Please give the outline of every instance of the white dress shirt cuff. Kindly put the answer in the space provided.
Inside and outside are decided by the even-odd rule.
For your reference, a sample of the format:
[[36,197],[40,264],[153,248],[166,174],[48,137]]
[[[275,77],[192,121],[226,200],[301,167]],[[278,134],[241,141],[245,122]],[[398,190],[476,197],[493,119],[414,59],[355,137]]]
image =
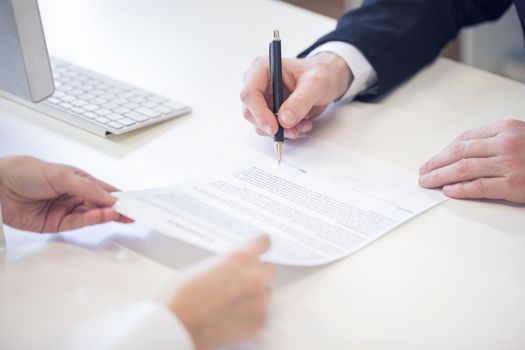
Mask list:
[[369,89],[375,85],[377,81],[377,73],[363,54],[354,46],[345,42],[337,41],[332,41],[321,45],[308,54],[309,57],[320,53],[321,52],[331,52],[340,56],[346,63],[350,69],[354,77],[354,79],[349,88],[341,98],[342,101],[347,99],[352,100],[358,95],[370,92]]
[[194,350],[194,345],[190,335],[180,320],[165,306],[153,301],[149,301],[141,303],[130,309],[124,322],[120,325],[122,328],[104,348],[114,350],[146,349],[167,350]]

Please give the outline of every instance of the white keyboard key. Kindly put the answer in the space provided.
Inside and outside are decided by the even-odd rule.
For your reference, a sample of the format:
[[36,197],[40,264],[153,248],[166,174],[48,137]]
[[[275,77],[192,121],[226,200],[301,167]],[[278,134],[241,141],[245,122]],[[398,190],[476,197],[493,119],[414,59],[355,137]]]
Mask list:
[[100,95],[99,97],[105,99],[109,101],[113,101],[112,100],[117,98],[118,97],[113,94],[102,94],[104,95]]
[[120,114],[114,113],[112,113],[105,116],[105,117],[113,121],[114,121],[124,118],[124,116]]
[[60,97],[65,95],[65,93],[61,91],[55,91],[53,95],[53,97]]
[[80,90],[76,89],[72,89],[72,90],[68,92],[68,95],[77,96],[77,97],[84,94],[84,92]]
[[83,100],[77,99],[79,100],[75,100],[71,101],[71,105],[72,104],[76,106],[80,107],[84,106],[88,104],[89,103]]
[[101,105],[108,102],[107,100],[99,97],[95,97],[97,98],[89,99],[90,103],[98,105]]
[[123,98],[117,98],[113,100],[112,99],[112,103],[114,103],[120,105],[121,105],[128,102],[128,100]]
[[98,117],[99,116],[92,112],[86,112],[82,114],[84,115],[84,116],[90,119],[94,119]]
[[105,116],[111,113],[112,112],[106,109],[103,108],[96,110],[93,112],[101,116]]
[[125,116],[139,122],[143,122],[149,120],[147,117],[136,112],[132,111],[133,112],[126,113]]
[[53,97],[51,97],[47,99],[46,102],[48,102],[52,104],[60,104],[61,102],[61,100],[57,98]]
[[124,104],[123,103],[122,107],[127,108],[131,110],[136,108],[140,106],[137,103],[129,102]]
[[183,105],[174,101],[166,101],[168,102],[164,102],[162,105],[175,109],[175,110],[184,109],[186,106]]
[[124,119],[120,119],[118,122],[125,126],[130,126],[135,124],[137,123],[133,120],[128,118],[122,118]]
[[69,109],[73,107],[73,105],[69,103],[65,102],[63,103],[61,103],[60,106],[61,107],[65,109]]
[[65,95],[59,98],[61,99],[61,100],[65,102],[70,102],[76,99],[74,98],[76,97],[69,95]]
[[85,110],[79,107],[74,107],[70,110],[72,111],[79,114],[83,114],[85,111]]
[[121,129],[123,126],[122,125],[118,123],[113,121],[113,122],[108,123],[107,125],[115,129]]
[[59,91],[67,92],[73,89],[73,87],[68,86],[61,84],[57,85],[56,83],[55,86]]
[[88,111],[94,111],[100,108],[99,106],[93,104],[89,104],[82,107]]
[[172,108],[168,107],[164,105],[160,105],[153,108],[153,109],[163,114],[168,114],[173,112],[175,110]]
[[106,91],[111,94],[117,95],[121,93],[125,92],[123,89],[115,87],[111,88]]
[[157,111],[147,108],[142,107],[140,108],[135,109],[136,112],[143,114],[148,117],[151,118],[156,118],[161,116],[161,113]]
[[99,117],[95,119],[98,122],[103,123],[101,124],[105,124],[109,122],[110,122],[110,120],[104,117]]
[[120,114],[126,114],[126,113],[130,112],[130,110],[122,107],[118,107],[118,108],[113,109],[113,112]]
[[92,94],[83,94],[85,95],[81,95],[78,97],[84,100],[89,101],[95,98],[96,97]]
[[147,99],[151,101],[159,103],[166,102],[169,100],[161,96],[155,95],[149,95]]
[[91,85],[81,85],[77,87],[77,89],[83,91],[87,92],[88,91],[96,89]]
[[142,106],[150,108],[154,107],[158,105],[158,103],[153,101],[146,101],[141,103]]
[[106,103],[101,105],[101,106],[107,109],[112,110],[115,108],[119,107],[118,106],[117,104],[110,102]]
[[134,93],[132,93],[128,91],[129,92],[123,92],[117,95],[122,98],[126,98],[127,99],[132,97],[135,96]]
[[140,96],[134,96],[130,98],[129,97],[129,101],[137,103],[141,103],[145,101],[146,101],[144,97]]

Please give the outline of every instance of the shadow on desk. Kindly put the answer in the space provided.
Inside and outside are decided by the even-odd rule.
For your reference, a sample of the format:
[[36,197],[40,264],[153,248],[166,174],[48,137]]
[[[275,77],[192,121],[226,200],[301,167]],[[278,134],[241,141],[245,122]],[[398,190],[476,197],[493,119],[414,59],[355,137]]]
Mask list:
[[[117,243],[140,254],[145,257],[156,262],[175,270],[181,270],[200,263],[205,260],[214,256],[214,254],[206,250],[178,240],[155,231],[150,231],[145,238],[126,235],[118,233],[107,239],[112,242]],[[286,286],[310,276],[322,270],[324,266],[314,267],[302,267],[278,266],[278,271],[275,284],[277,288]]]
[[[6,120],[3,121],[4,130],[8,131],[12,135],[41,139],[62,140],[69,144],[72,140],[76,142],[89,147],[97,151],[102,150],[109,155],[116,158],[121,158],[127,155],[176,128],[181,126],[191,119],[192,112],[160,123],[135,130],[123,135],[113,135],[106,138],[101,137],[44,114],[35,111],[5,98],[0,97],[0,117],[12,118],[13,122]],[[21,143],[24,140],[17,140]]]

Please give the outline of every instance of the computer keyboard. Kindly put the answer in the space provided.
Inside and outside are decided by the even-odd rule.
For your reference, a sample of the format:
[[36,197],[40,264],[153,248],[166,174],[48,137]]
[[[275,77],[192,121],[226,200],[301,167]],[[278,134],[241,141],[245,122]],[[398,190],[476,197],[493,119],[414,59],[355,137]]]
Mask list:
[[62,60],[52,58],[51,63],[55,85],[55,91],[53,95],[42,102],[37,104],[33,104],[32,108],[102,136],[113,134],[121,134],[185,114],[191,110],[189,106],[87,70]]

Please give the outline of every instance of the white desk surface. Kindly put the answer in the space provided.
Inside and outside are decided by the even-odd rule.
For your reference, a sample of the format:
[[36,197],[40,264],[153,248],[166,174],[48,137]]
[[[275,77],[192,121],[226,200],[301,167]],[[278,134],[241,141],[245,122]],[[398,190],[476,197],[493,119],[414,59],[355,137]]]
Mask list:
[[[27,154],[58,162],[72,163],[124,189],[164,186],[213,170],[205,160],[231,156],[222,146],[225,140],[249,140],[257,137],[242,118],[239,97],[242,74],[256,55],[265,54],[274,28],[280,28],[285,55],[293,56],[335,25],[333,20],[274,1],[238,0],[149,0],[79,0],[75,1],[41,0],[40,4],[51,54],[187,103],[195,109],[192,114],[121,138],[103,139],[0,98],[0,155]],[[316,269],[281,268],[268,330],[257,339],[257,349],[524,349],[525,345],[525,208],[498,203],[451,200],[407,223],[356,254],[336,263]],[[126,227],[112,224],[55,236],[66,242],[34,247],[39,253],[21,253],[17,250],[51,238],[7,229],[8,254],[4,254],[0,325],[0,343],[9,335],[14,349],[33,344],[64,348],[59,336],[71,334],[80,322],[114,305],[149,297],[176,270],[207,257],[207,253],[151,231],[137,223]],[[440,60],[380,103],[343,105],[318,123],[313,135],[386,161],[416,173],[422,163],[445,146],[462,130],[511,117],[525,117],[525,85],[445,60]]]

